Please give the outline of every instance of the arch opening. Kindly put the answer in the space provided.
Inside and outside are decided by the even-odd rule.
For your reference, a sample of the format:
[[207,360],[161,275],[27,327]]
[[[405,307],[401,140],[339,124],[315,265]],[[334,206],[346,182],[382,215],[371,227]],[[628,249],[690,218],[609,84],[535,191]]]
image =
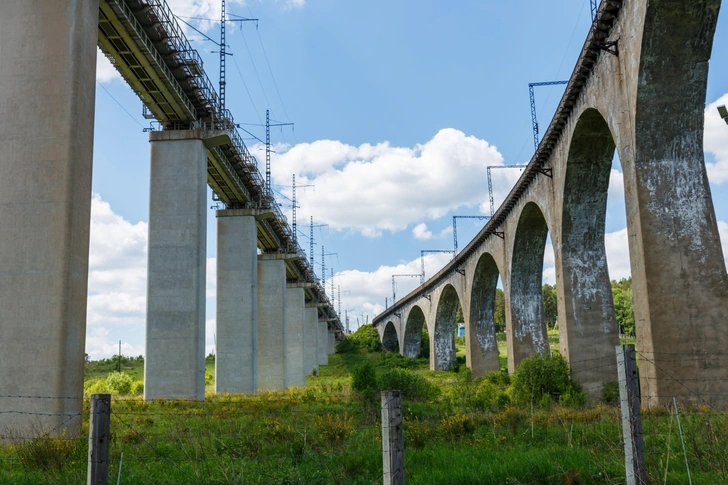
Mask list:
[[385,350],[393,352],[395,351],[399,352],[399,342],[398,337],[394,323],[390,320],[386,325],[383,333],[382,340],[382,346]]
[[619,332],[615,314],[613,293],[607,261],[605,238],[609,185],[615,153],[615,143],[607,122],[596,109],[586,109],[575,126],[569,151],[564,186],[561,236],[561,284],[558,291],[564,319],[561,330],[560,351],[571,364],[573,377],[596,396],[601,396],[601,386],[616,376],[616,361],[614,347],[619,344]]
[[512,373],[522,360],[537,353],[546,353],[549,349],[547,327],[544,319],[543,296],[543,271],[545,247],[548,236],[548,226],[541,210],[536,203],[529,202],[524,207],[519,218],[515,236],[511,267],[510,298],[510,320],[507,326],[508,370]]
[[[466,334],[466,362],[476,378],[486,373],[500,370],[500,356],[497,337],[500,312],[503,308],[499,308],[499,294],[502,300],[503,292],[498,287],[500,273],[493,257],[488,253],[484,253],[479,259],[474,274],[471,293],[470,306],[469,330]],[[502,321],[500,325],[504,326],[506,322]]]
[[432,340],[433,344],[430,351],[431,357],[430,361],[432,370],[450,370],[456,361],[455,333],[457,326],[456,322],[457,310],[460,305],[460,301],[456,289],[451,285],[447,285],[443,290],[439,299],[436,314],[434,333]]
[[422,310],[419,306],[413,306],[408,315],[405,326],[403,348],[403,357],[414,358],[424,357],[429,358],[429,336],[428,339],[428,350],[423,356],[422,347],[422,334],[427,331],[426,323],[424,314]]

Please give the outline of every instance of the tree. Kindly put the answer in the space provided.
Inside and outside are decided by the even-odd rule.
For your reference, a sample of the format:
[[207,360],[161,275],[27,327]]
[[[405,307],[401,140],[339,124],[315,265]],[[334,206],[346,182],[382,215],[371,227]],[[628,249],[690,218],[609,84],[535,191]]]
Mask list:
[[557,313],[557,299],[555,286],[544,284],[542,287],[543,317],[545,323],[549,329],[553,329],[556,325],[558,316]]
[[620,327],[620,333],[626,335],[631,336],[635,336],[635,323],[633,299],[632,286],[632,282],[631,277],[622,279],[618,282],[614,281],[611,282],[615,311],[615,315]]
[[496,332],[501,332],[505,331],[506,318],[505,317],[505,298],[503,290],[499,288],[496,288],[495,302],[494,317],[494,323],[496,328]]

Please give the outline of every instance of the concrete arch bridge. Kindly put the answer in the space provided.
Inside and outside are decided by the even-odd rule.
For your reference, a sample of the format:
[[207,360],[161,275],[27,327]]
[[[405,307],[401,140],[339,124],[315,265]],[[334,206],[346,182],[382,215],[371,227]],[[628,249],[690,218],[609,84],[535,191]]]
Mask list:
[[569,362],[575,378],[596,398],[605,382],[617,380],[615,348],[619,341],[604,243],[607,194],[612,161],[616,149],[623,171],[642,398],[646,405],[666,404],[671,398],[725,404],[728,393],[728,370],[724,354],[728,345],[728,279],[704,162],[703,129],[708,69],[720,0],[603,0],[553,120],[527,168],[488,224],[444,269],[373,319],[385,346],[399,345],[401,354],[414,358],[419,352],[421,330],[425,325],[431,338],[430,368],[446,370],[455,358],[453,334],[457,304],[462,306],[466,329],[467,364],[477,376],[500,368],[493,321],[496,285],[500,276],[505,294],[508,369],[511,373],[525,357],[548,350],[541,295],[544,247],[549,233],[554,247],[561,353]]

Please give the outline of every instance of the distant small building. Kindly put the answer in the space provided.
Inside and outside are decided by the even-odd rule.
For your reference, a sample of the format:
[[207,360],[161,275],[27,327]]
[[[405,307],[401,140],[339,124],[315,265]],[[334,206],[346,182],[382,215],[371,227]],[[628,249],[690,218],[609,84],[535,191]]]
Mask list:
[[457,332],[457,336],[460,337],[464,337],[465,335],[465,326],[463,323],[459,323],[461,324],[458,324]]

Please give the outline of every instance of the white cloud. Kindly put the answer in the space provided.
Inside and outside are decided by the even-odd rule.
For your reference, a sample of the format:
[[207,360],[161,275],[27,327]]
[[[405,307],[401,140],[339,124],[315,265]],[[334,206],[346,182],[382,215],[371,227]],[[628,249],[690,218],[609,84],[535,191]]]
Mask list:
[[[486,165],[503,165],[503,158],[496,148],[487,142],[453,129],[442,129],[429,141],[411,148],[395,147],[386,142],[375,145],[366,144],[356,147],[329,140],[300,144],[290,148],[283,146],[277,147],[278,159],[273,166],[273,179],[276,184],[289,185],[291,174],[296,172],[298,184],[315,184],[316,190],[301,191],[299,216],[304,220],[314,214],[318,222],[328,223],[331,228],[338,230],[348,229],[370,236],[379,236],[384,229],[393,232],[404,230],[409,224],[428,219],[438,219],[453,209],[480,207],[481,212],[488,211],[487,204]],[[496,195],[502,199],[512,184],[495,183]],[[498,181],[518,178],[518,171],[503,171],[517,173],[499,175]],[[291,193],[289,189],[282,192],[290,198]]]
[[718,221],[718,226],[723,252],[724,258],[728,267],[728,223],[722,221]]
[[631,276],[631,272],[628,242],[627,227],[611,233],[605,234],[605,247],[606,251],[609,275],[611,280],[620,280]]
[[705,110],[705,119],[704,148],[706,152],[713,154],[715,162],[706,164],[708,175],[710,182],[717,185],[728,182],[728,125],[719,115],[717,107],[721,105],[728,105],[728,94],[725,94],[716,101],[708,105]]
[[102,83],[109,82],[115,79],[121,79],[121,76],[108,58],[97,48],[96,80]]
[[427,225],[424,223],[420,223],[413,228],[412,233],[415,238],[421,240],[429,240],[434,237],[432,232],[427,229]]

